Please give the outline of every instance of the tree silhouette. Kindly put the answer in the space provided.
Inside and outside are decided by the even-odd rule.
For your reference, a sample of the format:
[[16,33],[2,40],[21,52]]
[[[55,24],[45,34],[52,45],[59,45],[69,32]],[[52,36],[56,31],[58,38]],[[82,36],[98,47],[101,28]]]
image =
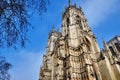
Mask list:
[[8,72],[8,71],[11,67],[12,65],[6,61],[5,57],[0,56],[0,80],[10,80],[10,76]]
[[40,15],[45,12],[47,8],[46,8],[49,3],[49,0],[0,0],[0,47],[16,47],[17,43],[18,44],[23,47],[25,46],[25,42],[27,41],[26,34],[28,31],[30,26],[31,26],[29,22],[28,21],[29,17],[30,19],[30,13],[38,12]]

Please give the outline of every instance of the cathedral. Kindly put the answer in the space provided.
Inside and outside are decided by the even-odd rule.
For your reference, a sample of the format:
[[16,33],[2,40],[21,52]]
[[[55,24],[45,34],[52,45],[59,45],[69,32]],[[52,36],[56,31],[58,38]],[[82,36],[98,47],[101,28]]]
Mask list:
[[46,53],[43,57],[43,63],[40,69],[40,71],[39,80],[120,80],[120,36],[117,36],[110,40],[111,41],[105,42],[103,39],[104,49],[102,50],[101,51],[96,40],[96,38],[94,34],[88,24],[88,22],[81,8],[82,7],[76,7],[76,5],[72,5],[69,1],[69,4],[67,8],[65,10],[62,15],[62,32],[54,30],[54,28],[50,31],[48,39],[48,41],[46,49]]

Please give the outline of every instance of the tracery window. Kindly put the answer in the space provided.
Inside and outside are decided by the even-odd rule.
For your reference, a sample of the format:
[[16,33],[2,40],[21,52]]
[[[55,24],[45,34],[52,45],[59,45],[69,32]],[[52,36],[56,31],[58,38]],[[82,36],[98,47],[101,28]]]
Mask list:
[[120,45],[117,43],[115,43],[115,45],[118,51],[120,52]]
[[80,22],[80,16],[78,14],[76,17],[76,23],[79,24]]
[[76,24],[79,24],[80,29],[83,29],[82,23],[84,22],[81,22],[81,19],[79,15],[77,15],[76,18]]
[[117,55],[116,54],[113,48],[110,46],[109,48],[113,56]]

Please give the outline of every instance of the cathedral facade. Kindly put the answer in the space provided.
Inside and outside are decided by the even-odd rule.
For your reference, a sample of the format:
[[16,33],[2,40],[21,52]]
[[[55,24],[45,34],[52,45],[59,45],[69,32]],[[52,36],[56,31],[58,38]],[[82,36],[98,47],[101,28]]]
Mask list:
[[69,5],[63,13],[62,16],[62,31],[60,32],[53,29],[50,31],[48,41],[46,49],[46,53],[43,57],[43,64],[40,70],[39,80],[120,80],[120,36],[117,36],[108,42],[106,42],[103,40],[104,45],[104,49],[102,50],[100,50],[95,36],[90,28],[83,12],[81,8],[76,7],[76,5],[73,5],[69,4]]

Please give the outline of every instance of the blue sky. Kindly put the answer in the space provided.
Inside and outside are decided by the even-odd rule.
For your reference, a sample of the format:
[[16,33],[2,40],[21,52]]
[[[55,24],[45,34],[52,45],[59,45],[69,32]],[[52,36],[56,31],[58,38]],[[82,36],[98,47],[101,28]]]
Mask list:
[[[9,61],[13,66],[11,70],[10,71],[11,76],[11,80],[38,80],[39,71],[42,60],[43,53],[44,55],[45,53],[45,49],[47,42],[48,35],[53,25],[54,25],[56,29],[59,29],[61,25],[62,21],[62,11],[64,11],[65,7],[66,6],[68,5],[68,1],[66,0],[50,0],[51,2],[50,6],[48,8],[47,12],[40,16],[36,14],[30,19],[31,24],[34,26],[34,29],[30,29],[28,35],[28,37],[31,42],[26,44],[26,48],[20,48],[16,50],[12,49],[13,48],[6,49],[2,49],[1,48],[0,53],[6,57],[7,61]],[[107,41],[116,35],[120,35],[120,0],[80,0],[71,0],[73,5],[75,2],[77,5],[81,5],[83,10],[85,13],[86,17],[88,20],[89,24],[92,29],[92,30],[97,38],[100,48],[102,48],[102,37]]]

